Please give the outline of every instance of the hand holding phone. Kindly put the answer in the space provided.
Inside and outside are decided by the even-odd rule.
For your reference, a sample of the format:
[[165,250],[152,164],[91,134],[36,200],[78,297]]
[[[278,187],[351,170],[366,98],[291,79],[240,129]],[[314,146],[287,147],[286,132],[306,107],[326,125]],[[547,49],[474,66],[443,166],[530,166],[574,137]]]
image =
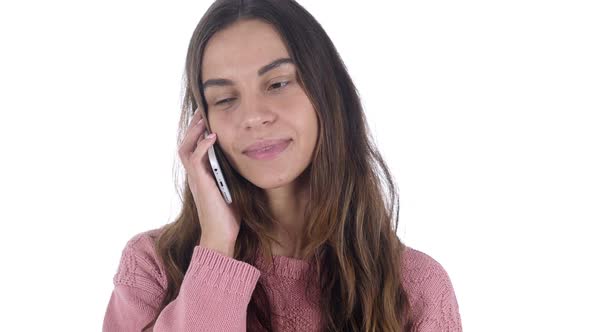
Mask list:
[[[220,192],[216,178],[210,168],[212,157],[209,162],[204,159],[209,159],[208,150],[212,149],[217,137],[204,138],[205,126],[205,120],[199,122],[203,117],[198,111],[190,121],[186,134],[178,150],[178,154],[187,173],[188,184],[196,204],[201,232],[200,244],[232,257],[240,226],[241,218],[238,214],[234,204],[228,204],[224,197]],[[223,181],[225,188],[227,184]]]
[[[219,163],[216,157],[214,148],[214,144],[208,148],[208,157],[214,176],[215,176],[217,185],[225,200],[227,204],[231,204],[232,200],[230,192]],[[205,133],[207,137],[209,134],[208,130],[205,127]]]

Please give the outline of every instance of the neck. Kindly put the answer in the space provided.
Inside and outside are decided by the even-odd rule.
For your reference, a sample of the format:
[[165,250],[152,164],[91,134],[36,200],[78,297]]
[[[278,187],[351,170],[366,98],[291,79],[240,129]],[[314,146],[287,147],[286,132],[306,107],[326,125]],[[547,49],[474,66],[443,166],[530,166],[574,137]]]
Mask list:
[[279,242],[279,244],[273,243],[271,247],[273,255],[279,255],[297,258],[301,257],[301,252],[302,236],[306,221],[305,218],[305,212],[309,203],[309,176],[307,170],[300,177],[290,184],[277,188],[266,190],[266,196],[271,214],[276,223],[273,231],[273,235]]

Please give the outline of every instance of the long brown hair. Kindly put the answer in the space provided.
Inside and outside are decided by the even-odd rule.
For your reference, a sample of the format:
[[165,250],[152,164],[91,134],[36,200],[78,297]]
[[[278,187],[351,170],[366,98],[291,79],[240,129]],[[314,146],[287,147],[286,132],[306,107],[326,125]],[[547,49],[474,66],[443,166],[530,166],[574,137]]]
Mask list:
[[[273,25],[285,44],[297,68],[297,79],[313,105],[318,117],[319,131],[313,158],[305,173],[309,178],[310,203],[306,215],[303,245],[304,259],[309,259],[317,279],[308,278],[308,282],[319,282],[321,308],[325,331],[409,331],[412,325],[408,297],[401,284],[401,265],[404,246],[397,235],[399,204],[397,189],[386,165],[371,138],[358,93],[335,47],[319,23],[294,0],[219,0],[212,4],[196,27],[189,44],[184,75],[184,95],[177,144],[182,142],[192,113],[200,106],[206,118],[208,106],[203,101],[201,74],[202,57],[207,42],[214,34],[239,20],[256,19]],[[269,215],[264,192],[235,171],[221,152],[219,160],[233,197],[233,202],[242,218],[234,255],[235,259],[254,264],[258,253],[271,260],[270,242],[277,240],[270,233],[275,220]],[[182,202],[181,212],[174,222],[165,225],[156,242],[156,251],[166,270],[168,286],[158,312],[176,298],[201,233],[196,206],[185,175],[183,189],[176,187]],[[272,331],[270,303],[266,292],[259,280],[247,309],[248,331]],[[156,317],[144,329],[154,326]]]

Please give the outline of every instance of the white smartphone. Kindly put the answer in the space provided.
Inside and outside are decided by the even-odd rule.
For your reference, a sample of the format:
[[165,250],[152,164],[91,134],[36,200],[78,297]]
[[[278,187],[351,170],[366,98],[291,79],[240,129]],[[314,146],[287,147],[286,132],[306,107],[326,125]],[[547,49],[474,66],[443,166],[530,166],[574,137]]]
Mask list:
[[[217,159],[215,154],[214,145],[208,148],[208,157],[214,176],[215,176],[217,185],[225,200],[227,204],[232,204],[232,199],[227,183],[224,178],[220,165]],[[205,135],[209,134],[208,130],[205,127]]]

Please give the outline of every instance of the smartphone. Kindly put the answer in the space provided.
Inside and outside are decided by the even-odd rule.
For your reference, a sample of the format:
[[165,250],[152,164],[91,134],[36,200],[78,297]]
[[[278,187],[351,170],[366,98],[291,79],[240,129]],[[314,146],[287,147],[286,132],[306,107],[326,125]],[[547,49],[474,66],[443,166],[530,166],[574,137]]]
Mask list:
[[[227,183],[224,178],[221,168],[216,156],[214,145],[208,148],[208,157],[214,176],[215,176],[217,185],[225,200],[227,204],[232,204],[232,199]],[[205,135],[209,135],[208,131],[205,127]]]

